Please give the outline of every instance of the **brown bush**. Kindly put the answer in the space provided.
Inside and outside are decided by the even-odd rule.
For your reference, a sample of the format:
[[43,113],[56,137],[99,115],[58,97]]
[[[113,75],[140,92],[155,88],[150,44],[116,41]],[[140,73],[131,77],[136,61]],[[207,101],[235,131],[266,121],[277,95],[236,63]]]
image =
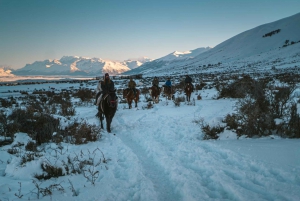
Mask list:
[[87,121],[85,121],[79,122],[75,122],[66,127],[65,129],[58,131],[57,135],[60,136],[62,136],[65,140],[67,142],[75,144],[87,144],[85,143],[96,141],[102,137],[101,130],[101,128],[96,126],[97,125],[91,125],[86,122]]
[[63,171],[61,167],[56,167],[51,165],[47,163],[42,163],[41,166],[42,170],[46,173],[45,174],[37,175],[37,174],[33,176],[39,180],[43,180],[41,179],[47,180],[53,177],[56,178],[61,177],[59,176],[64,176]]
[[17,109],[13,110],[12,114],[7,117],[11,121],[15,128],[15,130],[26,133],[33,139],[36,139],[38,144],[45,143],[43,142],[48,142],[51,140],[53,132],[57,132],[59,129],[59,120],[55,118],[50,115],[42,113],[36,113],[34,109],[35,108],[29,107],[25,109],[27,110]]
[[95,95],[93,91],[89,89],[85,88],[84,89],[82,88],[80,89],[72,95],[74,95],[74,97],[81,98],[79,99],[83,102],[86,101],[90,101],[90,100],[95,98]]
[[226,123],[229,128],[229,129],[233,129],[235,130],[237,129],[239,125],[238,122],[237,115],[234,114],[230,115],[232,114],[227,114],[223,122]]
[[202,90],[207,84],[204,82],[199,83],[201,84],[196,84],[195,87],[196,90]]
[[35,142],[31,141],[29,141],[25,146],[25,150],[28,151],[36,152],[37,150],[37,144]]
[[224,131],[224,129],[225,127],[219,125],[211,127],[209,124],[205,124],[203,121],[200,123],[202,132],[204,133],[203,140],[216,139],[218,139],[219,137],[218,133],[219,134]]

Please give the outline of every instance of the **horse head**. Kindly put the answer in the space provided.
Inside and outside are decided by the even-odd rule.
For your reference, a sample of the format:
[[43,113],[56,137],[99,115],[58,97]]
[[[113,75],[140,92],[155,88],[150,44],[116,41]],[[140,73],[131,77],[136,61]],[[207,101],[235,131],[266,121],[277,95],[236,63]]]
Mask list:
[[191,92],[192,88],[192,85],[189,83],[188,82],[185,88],[186,93],[187,92]]
[[158,103],[159,99],[160,91],[158,87],[156,86],[152,86],[149,91],[151,96],[153,100],[155,100],[156,103]]
[[140,91],[137,89],[135,89],[136,94],[135,94],[133,89],[129,88],[125,89],[123,91],[123,98],[126,99],[129,106],[129,110],[131,107],[132,101],[136,102],[135,103],[135,107],[137,107],[137,102],[139,101],[139,97]]
[[116,92],[110,92],[107,97],[107,103],[109,107],[114,108],[117,106],[117,97],[115,93]]

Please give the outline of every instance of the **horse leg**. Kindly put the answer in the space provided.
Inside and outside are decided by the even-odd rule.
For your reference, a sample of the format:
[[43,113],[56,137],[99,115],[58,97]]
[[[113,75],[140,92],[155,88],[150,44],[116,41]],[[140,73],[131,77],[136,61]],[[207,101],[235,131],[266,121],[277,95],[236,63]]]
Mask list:
[[103,129],[103,121],[104,119],[103,114],[100,113],[100,115],[99,113],[100,117],[101,129]]
[[129,109],[133,108],[132,107],[132,101],[129,101]]
[[104,118],[102,113],[99,111],[101,111],[100,107],[100,103],[98,107],[98,111],[97,115],[100,119],[101,127],[102,130],[103,128],[103,118]]
[[137,107],[137,102],[139,101],[135,100],[135,107]]
[[112,120],[111,116],[107,115],[106,117],[107,131],[108,132],[110,133],[111,131],[111,127],[110,129],[111,125],[111,122]]

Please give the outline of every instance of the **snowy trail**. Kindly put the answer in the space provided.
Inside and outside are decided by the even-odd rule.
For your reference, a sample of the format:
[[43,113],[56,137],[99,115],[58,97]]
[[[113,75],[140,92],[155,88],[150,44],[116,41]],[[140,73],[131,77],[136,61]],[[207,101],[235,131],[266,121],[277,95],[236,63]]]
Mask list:
[[[177,192],[174,191],[174,187],[173,185],[165,175],[163,172],[163,170],[159,165],[154,162],[152,158],[147,156],[147,154],[143,148],[135,142],[134,141],[130,136],[124,136],[121,132],[118,136],[124,143],[127,146],[131,149],[133,153],[138,153],[137,156],[143,168],[144,175],[150,179],[153,184],[153,186],[157,193],[157,200],[178,200],[179,196]],[[127,131],[125,128],[123,131]]]
[[[233,200],[249,200],[249,195],[256,200],[297,200],[300,196],[300,182],[293,175],[283,171],[275,169],[269,169],[265,165],[239,154],[222,148],[208,141],[199,141],[200,129],[193,121],[199,112],[205,110],[210,110],[211,119],[220,118],[215,115],[225,108],[212,102],[209,108],[204,108],[200,105],[196,106],[183,106],[176,108],[172,105],[155,105],[153,109],[148,110],[126,109],[119,109],[118,113],[113,121],[113,129],[117,134],[116,136],[123,142],[125,146],[129,147],[137,157],[144,170],[144,175],[151,180],[157,195],[157,200],[199,200],[199,198],[206,200],[224,199]],[[174,110],[177,110],[181,115],[175,115]],[[164,107],[162,113],[159,107]],[[276,184],[274,188],[271,184]],[[279,185],[281,189],[275,187]]]

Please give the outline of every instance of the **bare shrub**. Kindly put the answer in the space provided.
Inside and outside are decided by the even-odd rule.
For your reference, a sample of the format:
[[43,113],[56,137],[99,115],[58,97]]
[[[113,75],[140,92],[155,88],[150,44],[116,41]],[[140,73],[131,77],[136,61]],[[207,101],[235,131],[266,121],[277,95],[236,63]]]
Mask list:
[[0,98],[0,106],[5,108],[9,108],[13,106],[13,104],[16,104],[17,103],[15,99],[12,97],[11,97],[8,99]]
[[49,105],[56,104],[62,104],[64,102],[64,98],[60,95],[54,95],[49,97],[49,102],[48,103]]
[[12,143],[14,136],[14,135],[17,131],[18,130],[14,124],[9,122],[9,121],[6,114],[1,110],[0,111],[0,136],[4,136],[4,140],[2,141],[0,141],[0,146],[3,146]]
[[238,101],[237,106],[237,114],[241,127],[241,128],[246,136],[250,137],[254,137],[252,136],[258,135],[259,137],[269,135],[271,134],[272,129],[274,129],[275,125],[273,117],[270,111],[270,108],[265,100],[256,100],[248,96],[247,97]]
[[20,149],[13,147],[11,149],[10,147],[7,151],[9,154],[14,155],[20,153]]
[[297,111],[297,104],[295,103],[291,105],[290,116],[288,124],[288,126],[285,132],[287,137],[294,138],[300,138],[300,116]]
[[94,99],[95,96],[93,91],[89,89],[85,88],[84,89],[82,88],[80,89],[73,94],[74,97],[80,98],[80,99],[82,102],[87,101],[91,101],[89,100]]
[[286,115],[285,113],[289,107],[290,100],[291,96],[295,90],[295,85],[291,86],[288,86],[276,87],[274,91],[273,89],[273,93],[271,96],[271,101],[272,111],[274,115],[274,118],[280,118]]
[[207,123],[205,123],[203,118],[199,118],[201,119],[197,119],[193,120],[193,122],[200,126],[201,129],[204,135],[202,138],[204,140],[214,139],[218,139],[219,138],[219,134],[224,131],[225,127],[226,126],[222,126],[219,124],[215,126],[211,126]]
[[12,114],[8,116],[8,119],[12,121],[17,130],[21,132],[27,133],[32,139],[36,139],[38,144],[45,143],[43,142],[48,142],[51,140],[53,132],[57,132],[59,130],[59,126],[60,124],[59,120],[55,118],[50,115],[42,113],[35,113],[34,109],[31,107],[29,107],[25,110],[19,109],[13,110]]
[[71,101],[63,100],[60,106],[61,110],[61,113],[59,113],[63,116],[74,116],[75,114],[75,109],[72,104]]
[[149,109],[153,108],[153,105],[151,101],[149,101],[146,106],[141,107],[144,109]]
[[21,192],[22,187],[21,182],[17,182],[19,183],[19,186],[18,193],[13,194],[20,199],[24,196],[23,195]]
[[39,175],[37,174],[36,174],[33,176],[39,180],[43,180],[41,179],[47,180],[53,177],[56,178],[61,177],[59,176],[64,176],[63,171],[61,167],[56,167],[48,163],[44,162],[41,165],[41,167],[44,172],[44,173]]
[[223,122],[226,123],[230,130],[231,129],[235,130],[237,129],[239,125],[237,115],[234,114],[230,115],[232,114],[227,114]]
[[144,87],[140,89],[141,94],[146,95],[144,94],[149,94],[149,88],[148,87]]
[[0,147],[11,144],[11,143],[14,141],[10,139],[6,139],[4,140],[0,140]]
[[20,165],[24,165],[26,163],[34,160],[34,153],[28,153],[24,154],[21,158],[21,162]]
[[185,81],[183,80],[181,80],[181,81],[173,86],[174,91],[180,91],[184,90],[185,85]]
[[224,131],[224,127],[223,127],[219,125],[212,127],[208,125],[204,125],[202,128],[202,132],[206,133],[205,134],[203,137],[203,140],[216,139],[217,139],[220,137],[217,135]]
[[37,146],[35,142],[31,141],[29,141],[25,146],[25,150],[28,151],[36,152],[37,150]]
[[64,137],[66,141],[75,144],[85,144],[89,142],[93,142],[96,141],[102,137],[101,130],[101,128],[100,128],[95,125],[91,125],[86,122],[87,121],[83,121],[81,122],[74,122],[68,126],[63,130],[59,130],[58,133],[58,135],[60,135]]
[[52,195],[54,190],[55,190],[59,191],[63,193],[64,192],[64,188],[60,185],[62,184],[51,184],[50,186],[43,188],[34,180],[33,179],[33,183],[36,188],[37,192],[32,191],[31,193],[33,193],[37,195],[37,199],[39,199],[41,194],[44,198],[44,196],[48,196],[49,195],[51,199],[49,200],[52,200]]
[[204,82],[199,83],[201,84],[196,84],[195,87],[196,90],[201,90],[208,84]]
[[218,139],[219,137],[218,133],[219,134],[224,131],[224,129],[225,127],[220,125],[214,126],[210,126],[209,124],[205,123],[203,119],[199,121],[199,123],[201,127],[202,132],[204,133],[203,140],[216,139]]
[[234,80],[232,83],[224,82],[219,82],[216,87],[216,88],[219,92],[219,94],[218,98],[243,98],[247,95],[245,94],[255,94],[255,89],[258,88],[254,86],[259,84],[248,75],[244,75],[241,79]]

